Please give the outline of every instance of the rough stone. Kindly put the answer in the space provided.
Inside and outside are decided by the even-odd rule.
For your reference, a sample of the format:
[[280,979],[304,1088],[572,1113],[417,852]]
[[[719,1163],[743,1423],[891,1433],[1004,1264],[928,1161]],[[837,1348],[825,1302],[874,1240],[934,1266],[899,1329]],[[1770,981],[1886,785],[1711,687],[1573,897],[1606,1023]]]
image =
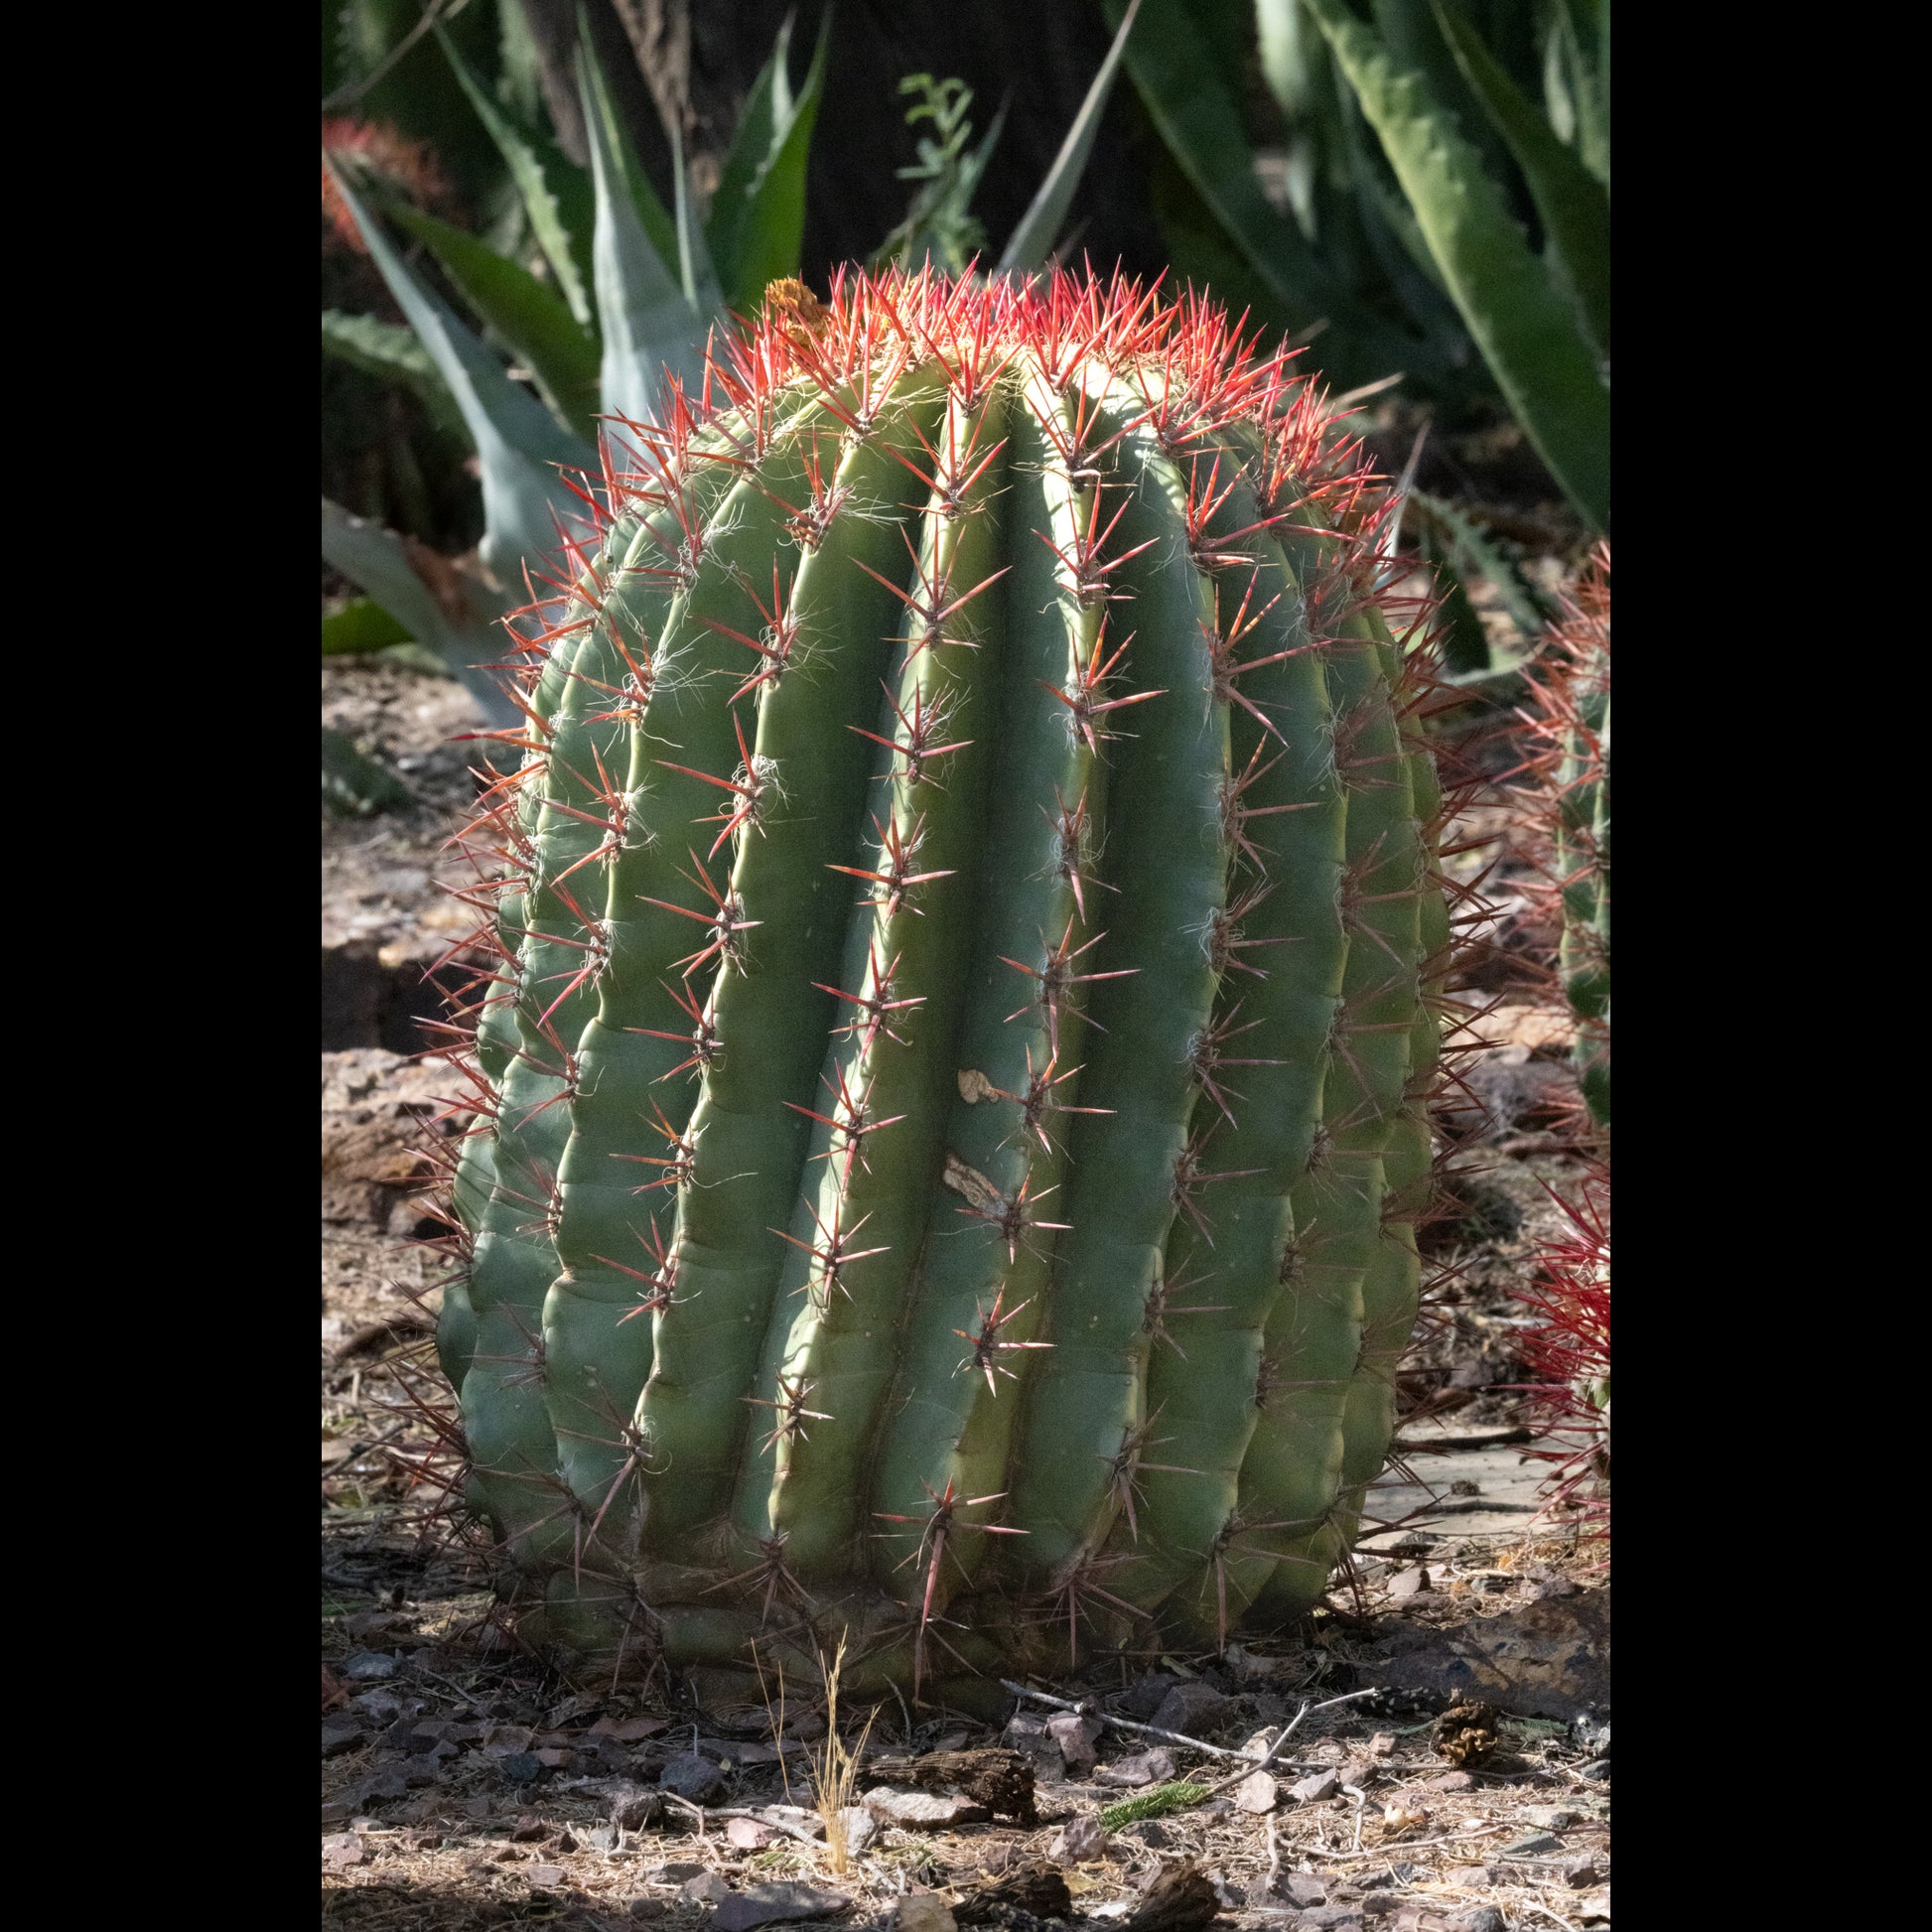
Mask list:
[[1440,1631],[1400,1631],[1384,1644],[1387,1659],[1372,1666],[1376,1680],[1395,1688],[1464,1694],[1518,1715],[1568,1720],[1586,1705],[1609,1705],[1609,1590],[1607,1587],[1531,1602],[1521,1610]]
[[1278,1801],[1279,1789],[1277,1781],[1269,1772],[1257,1770],[1242,1781],[1233,1791],[1233,1800],[1237,1810],[1256,1815],[1263,1815],[1274,1810]]
[[1320,1906],[1326,1902],[1327,1888],[1324,1882],[1311,1874],[1293,1872],[1280,1872],[1272,1889],[1275,1895],[1298,1907],[1309,1908]]
[[1226,1711],[1230,1700],[1204,1683],[1180,1683],[1169,1692],[1150,1721],[1159,1728],[1192,1736],[1201,1736],[1214,1727]]
[[848,1854],[856,1856],[866,1851],[878,1837],[881,1828],[873,1813],[862,1806],[843,1807],[839,1814],[843,1823]]
[[683,1752],[669,1759],[658,1776],[660,1788],[693,1804],[708,1805],[715,1803],[723,1796],[726,1788],[725,1776],[717,1764],[693,1752]]
[[1324,1770],[1305,1776],[1291,1788],[1291,1796],[1303,1804],[1319,1802],[1335,1795],[1338,1781],[1334,1771]]
[[1142,1722],[1151,1721],[1169,1694],[1183,1681],[1170,1673],[1157,1672],[1146,1674],[1112,1701],[1120,1716]]
[[1111,1837],[1093,1816],[1087,1815],[1067,1820],[1048,1847],[1046,1857],[1054,1863],[1063,1864],[1088,1862],[1102,1857],[1111,1841]]
[[1523,1837],[1501,1848],[1500,1857],[1529,1858],[1546,1856],[1563,1850],[1561,1841],[1547,1832],[1538,1832]]
[[970,1799],[956,1795],[881,1785],[864,1793],[864,1807],[876,1817],[897,1825],[927,1828],[951,1826],[990,1819],[990,1811]]
[[734,1896],[731,1887],[721,1874],[710,1870],[702,1870],[687,1878],[680,1884],[679,1895],[686,1902],[717,1905]]
[[1175,1779],[1176,1767],[1173,1754],[1166,1746],[1158,1746],[1097,1767],[1094,1778],[1101,1783],[1135,1788]]
[[956,1932],[956,1922],[952,1911],[943,1898],[929,1891],[912,1891],[897,1900],[888,1924],[892,1932]]
[[713,1922],[717,1932],[751,1932],[751,1928],[773,1923],[829,1917],[846,1911],[852,1905],[849,1896],[831,1889],[793,1882],[777,1882],[750,1887],[729,1895],[717,1904]]
[[1507,1923],[1501,1911],[1493,1905],[1479,1904],[1456,1913],[1448,1920],[1447,1932],[1507,1932]]
[[1055,1744],[1066,1771],[1076,1777],[1084,1777],[1095,1768],[1097,1754],[1096,1747],[1103,1726],[1097,1719],[1069,1713],[1055,1715],[1046,1721],[1046,1731]]

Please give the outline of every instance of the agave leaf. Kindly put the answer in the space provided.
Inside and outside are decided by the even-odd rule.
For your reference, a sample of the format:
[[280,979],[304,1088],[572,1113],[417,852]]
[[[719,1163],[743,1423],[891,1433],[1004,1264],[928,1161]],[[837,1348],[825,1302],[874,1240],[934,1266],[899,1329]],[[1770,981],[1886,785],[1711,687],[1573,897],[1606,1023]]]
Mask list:
[[345,735],[326,726],[322,727],[322,791],[325,802],[340,816],[365,818],[383,810],[410,803],[412,795],[397,775],[381,762],[364,753]]
[[422,401],[438,426],[469,441],[462,413],[429,352],[410,329],[372,317],[326,310],[320,318],[324,350],[348,364],[408,388]]
[[1565,145],[1508,76],[1470,25],[1442,0],[1434,0],[1440,26],[1477,98],[1507,143],[1526,180],[1546,234],[1546,259],[1570,294],[1584,329],[1600,359],[1609,357],[1610,300],[1609,197],[1604,187]]
[[787,63],[794,16],[787,15],[772,55],[749,94],[712,206],[706,234],[728,304],[743,315],[752,315],[769,281],[797,273],[805,214],[805,181],[809,150],[822,94],[832,15],[827,9],[803,88],[794,96],[789,85]]
[[429,247],[455,286],[509,348],[526,361],[552,411],[579,436],[592,440],[598,400],[599,353],[595,341],[577,325],[561,295],[512,260],[494,252],[473,234],[412,207],[393,208],[394,218]]
[[1457,565],[1454,547],[1445,541],[1439,525],[1424,518],[1421,533],[1423,551],[1434,569],[1438,590],[1438,621],[1443,640],[1443,662],[1451,677],[1486,674],[1492,669],[1487,635],[1469,598]]
[[684,297],[695,313],[707,317],[715,316],[722,307],[722,295],[702,225],[698,219],[684,160],[681,137],[675,124],[667,128],[672,148],[675,200],[675,218],[679,271]]
[[558,466],[582,470],[594,460],[593,452],[556,422],[538,399],[509,378],[493,353],[410,270],[338,171],[336,183],[382,276],[454,397],[479,454],[484,503],[485,533],[482,547],[483,564],[501,584],[520,584],[524,559],[542,557],[555,547],[559,518],[573,516],[579,505],[553,474]]
[[589,179],[553,146],[518,127],[468,69],[446,31],[438,24],[436,35],[473,107],[503,157],[535,236],[573,319],[582,330],[595,331],[595,309],[591,298],[589,246],[592,212]]
[[338,611],[321,619],[321,656],[368,654],[410,640],[410,632],[394,617],[368,597],[350,601]]
[[466,586],[468,607],[459,614],[447,611],[410,562],[410,552],[403,540],[374,522],[354,516],[327,497],[322,499],[321,550],[325,558],[386,611],[414,639],[436,650],[452,673],[470,689],[493,727],[513,726],[519,715],[504,696],[494,668],[506,660],[512,645],[497,620],[504,600],[471,581]]
[[[596,215],[594,238],[595,287],[602,333],[601,386],[604,414],[644,422],[656,417],[666,367],[677,381],[688,384],[700,373],[708,320],[697,315],[666,260],[679,254],[677,233],[648,188],[618,122],[604,79],[586,45],[580,44],[579,78],[591,157]],[[656,239],[639,189],[664,226]]]
[[1576,147],[1583,164],[1608,191],[1610,176],[1609,85],[1609,0],[1559,0],[1558,39],[1576,118]]
[[[1322,319],[1333,325],[1330,341],[1349,354],[1348,370],[1367,364],[1372,375],[1397,367],[1418,370],[1417,345],[1367,311],[1339,285],[1312,252],[1294,219],[1278,214],[1262,193],[1242,127],[1240,105],[1219,74],[1183,0],[1143,0],[1141,19],[1124,55],[1126,68],[1163,141],[1206,207],[1272,295],[1289,327],[1300,329]],[[1117,31],[1125,13],[1125,0],[1107,0],[1106,16]]]
[[1427,492],[1415,491],[1414,498],[1424,520],[1440,526],[1463,576],[1483,579],[1495,585],[1509,616],[1523,633],[1527,644],[1532,644],[1558,613],[1557,603],[1538,588],[1513,557],[1492,539],[1466,511],[1454,503]]
[[998,261],[999,272],[1034,273],[1045,265],[1090,155],[1107,100],[1143,0],[1131,0],[1112,44],[1044,180]]
[[1609,527],[1609,392],[1580,327],[1481,167],[1480,159],[1415,73],[1399,70],[1375,35],[1349,12],[1343,0],[1307,0],[1378,135],[1461,315],[1513,411],[1567,495],[1593,528]]

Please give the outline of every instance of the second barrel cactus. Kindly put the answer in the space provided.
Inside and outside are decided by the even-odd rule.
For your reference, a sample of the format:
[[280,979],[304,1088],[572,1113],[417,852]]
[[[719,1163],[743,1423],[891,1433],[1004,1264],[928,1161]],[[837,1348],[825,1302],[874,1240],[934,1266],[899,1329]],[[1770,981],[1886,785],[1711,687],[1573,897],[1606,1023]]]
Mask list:
[[471,1456],[468,1498],[499,1541],[522,1626],[568,1653],[729,1663],[853,1638],[852,1683],[930,1683],[1150,1631],[1174,1644],[1276,1625],[1310,1607],[1352,1539],[1393,1432],[1394,1366],[1414,1324],[1449,913],[1434,855],[1441,800],[1413,712],[1427,674],[1398,640],[1377,538],[1385,497],[1310,392],[1201,303],[1062,276],[1034,288],[892,276],[840,286],[827,306],[793,287],[714,370],[703,413],[620,435],[521,685],[523,766],[491,796],[471,841],[500,967],[479,991],[472,1071],[479,1110],[452,1180],[465,1257],[438,1334]]

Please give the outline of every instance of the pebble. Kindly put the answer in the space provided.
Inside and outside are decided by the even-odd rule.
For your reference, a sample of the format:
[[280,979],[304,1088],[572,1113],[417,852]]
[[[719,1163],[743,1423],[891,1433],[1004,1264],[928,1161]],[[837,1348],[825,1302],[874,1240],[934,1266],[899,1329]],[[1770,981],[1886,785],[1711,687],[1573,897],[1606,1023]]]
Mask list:
[[1318,1927],[1324,1932],[1361,1932],[1364,1920],[1362,1908],[1357,1905],[1323,1905],[1300,1913],[1295,1922],[1297,1928],[1308,1928],[1312,1932]]
[[1481,1904],[1457,1913],[1448,1920],[1446,1932],[1507,1932],[1506,1922],[1500,1910],[1493,1905]]
[[730,1844],[743,1850],[759,1851],[766,1849],[780,1836],[771,1826],[756,1819],[746,1818],[732,1818],[727,1823],[726,1837]]
[[687,1902],[715,1905],[735,1896],[726,1880],[715,1871],[702,1870],[684,1880],[680,1887],[680,1897]]
[[1275,1895],[1299,1907],[1308,1908],[1321,1905],[1326,1902],[1326,1886],[1323,1881],[1310,1874],[1291,1872],[1278,1873],[1274,1888]]
[[1096,1772],[1097,1781],[1108,1784],[1136,1787],[1173,1780],[1176,1774],[1175,1761],[1171,1751],[1163,1746],[1124,1757],[1108,1765],[1100,1766]]
[[1580,1814],[1565,1808],[1533,1808],[1523,1814],[1524,1822],[1543,1831],[1560,1832],[1579,1820]]
[[1156,1820],[1143,1820],[1125,1827],[1121,1835],[1151,1849],[1163,1849],[1173,1844],[1172,1833]]
[[1466,1771],[1453,1770],[1427,1781],[1419,1788],[1423,1791],[1437,1793],[1463,1792],[1473,1789],[1476,1782],[1474,1775]]
[[1048,1847],[1046,1855],[1051,1862],[1064,1864],[1085,1863],[1103,1857],[1112,1838],[1092,1815],[1074,1817],[1065,1823]]
[[498,1761],[501,1774],[511,1785],[522,1786],[534,1783],[543,1775],[544,1767],[533,1753],[521,1751],[507,1754]]
[[1233,1791],[1233,1801],[1237,1810],[1254,1815],[1263,1815],[1273,1811],[1278,1801],[1279,1788],[1276,1779],[1268,1772],[1258,1770],[1247,1777]]
[[986,1820],[990,1815],[985,1808],[964,1797],[880,1785],[865,1792],[864,1805],[874,1816],[901,1826],[941,1827]]
[[843,1807],[839,1814],[844,1826],[848,1854],[856,1856],[866,1851],[878,1837],[881,1828],[873,1813],[862,1806]]
[[1584,1889],[1595,1885],[1604,1875],[1596,1863],[1594,1856],[1586,1852],[1564,1862],[1559,1867],[1559,1874],[1566,1885],[1574,1889]]
[[1600,1781],[1608,1781],[1610,1776],[1610,1758],[1604,1757],[1589,1761],[1578,1767],[1578,1775],[1586,1779]]
[[663,1809],[661,1798],[656,1791],[628,1781],[622,1781],[612,1786],[610,1792],[612,1824],[626,1831],[641,1831],[656,1821]]
[[1560,1840],[1546,1832],[1538,1832],[1527,1836],[1501,1848],[1501,1857],[1538,1857],[1563,1850]]
[[1180,1683],[1166,1695],[1151,1721],[1157,1728],[1197,1736],[1214,1726],[1225,1713],[1230,1700],[1204,1683]]
[[670,1909],[666,1902],[648,1897],[637,1897],[630,1901],[627,1909],[630,1916],[640,1921],[657,1919],[666,1916]]
[[361,1681],[379,1681],[394,1677],[398,1668],[398,1659],[392,1654],[364,1651],[349,1656],[343,1667],[344,1675],[352,1680]]
[[1046,1721],[1046,1730],[1056,1744],[1066,1770],[1076,1777],[1083,1777],[1094,1768],[1096,1761],[1096,1746],[1102,1727],[1098,1719],[1068,1713],[1055,1715]]
[[952,1912],[942,1897],[929,1891],[912,1891],[897,1900],[889,1923],[892,1932],[956,1932],[956,1922]]
[[661,1789],[700,1806],[714,1803],[724,1794],[726,1782],[720,1766],[694,1752],[685,1752],[672,1757],[660,1771],[659,1784]]
[[717,1932],[751,1932],[751,1928],[773,1923],[825,1917],[845,1911],[852,1902],[846,1894],[827,1888],[793,1882],[777,1882],[754,1886],[731,1894],[718,1903],[713,1922]]
[[1291,1796],[1301,1803],[1313,1803],[1325,1800],[1335,1795],[1338,1780],[1334,1771],[1325,1770],[1304,1777],[1291,1788]]

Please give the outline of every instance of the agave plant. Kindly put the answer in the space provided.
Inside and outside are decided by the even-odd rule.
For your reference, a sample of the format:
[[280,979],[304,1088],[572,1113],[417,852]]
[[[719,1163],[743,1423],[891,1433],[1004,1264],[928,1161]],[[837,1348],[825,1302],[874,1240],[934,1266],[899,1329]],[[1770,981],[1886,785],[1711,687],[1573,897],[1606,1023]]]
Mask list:
[[[531,623],[544,621],[538,582],[560,542],[586,529],[584,490],[571,479],[648,457],[646,440],[621,426],[660,423],[705,383],[711,332],[728,313],[755,315],[771,285],[796,279],[805,208],[805,168],[826,74],[827,35],[823,30],[802,87],[791,87],[789,19],[748,98],[708,213],[700,219],[673,127],[674,205],[667,210],[637,164],[594,56],[580,50],[579,79],[592,166],[587,177],[508,113],[471,71],[447,38],[443,50],[514,179],[545,270],[542,275],[423,209],[391,205],[389,216],[425,247],[485,328],[516,356],[533,389],[412,268],[344,171],[331,168],[331,186],[407,320],[405,328],[332,313],[323,318],[325,345],[363,366],[384,368],[420,389],[471,437],[481,466],[485,529],[474,563],[445,560],[324,498],[322,553],[415,639],[435,649],[499,727],[515,719],[496,669],[515,646],[501,626],[511,610],[532,607]],[[1001,272],[1032,272],[1044,264],[1084,167],[1139,0],[1135,1],[1053,166],[999,260]],[[602,449],[592,446],[600,418],[608,426]]]

